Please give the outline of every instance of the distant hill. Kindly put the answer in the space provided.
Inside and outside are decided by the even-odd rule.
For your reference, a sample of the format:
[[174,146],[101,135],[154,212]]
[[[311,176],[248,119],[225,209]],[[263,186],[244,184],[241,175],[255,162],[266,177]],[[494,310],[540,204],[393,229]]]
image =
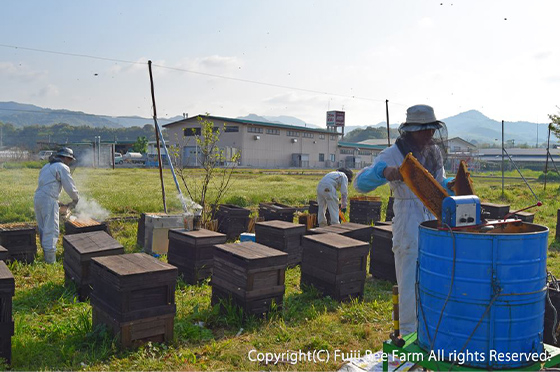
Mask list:
[[[82,126],[116,128],[120,128],[136,126],[141,127],[147,124],[153,124],[153,119],[134,116],[130,116],[114,117],[90,114],[78,111],[62,110],[55,110],[28,104],[23,104],[15,102],[0,102],[0,122],[10,123],[17,127],[22,127],[30,125],[48,126],[61,123],[68,124],[72,126]],[[169,119],[157,119],[161,125],[182,119],[182,115]]]
[[254,121],[267,122],[279,124],[284,124],[298,126],[305,126],[309,127],[318,128],[316,125],[307,123],[295,117],[289,116],[261,116],[254,114],[250,114],[242,117],[237,117],[237,119],[241,119]]
[[[474,110],[470,110],[451,117],[440,119],[446,123],[449,138],[455,137],[459,137],[475,144],[497,144],[501,143],[501,121],[497,121],[489,118],[478,111]],[[538,142],[541,147],[546,143],[548,132],[548,125],[521,121],[516,122],[504,122],[504,135],[505,141],[512,140],[518,145],[526,144],[534,147],[537,143],[537,126],[538,128]],[[344,139],[350,141],[357,134],[350,131]],[[386,123],[382,122],[372,128],[386,127]],[[553,135],[551,135],[551,142],[556,142],[559,140]],[[391,124],[391,129],[398,128],[399,124]],[[363,132],[366,126],[357,128]],[[360,135],[360,140],[364,135]]]

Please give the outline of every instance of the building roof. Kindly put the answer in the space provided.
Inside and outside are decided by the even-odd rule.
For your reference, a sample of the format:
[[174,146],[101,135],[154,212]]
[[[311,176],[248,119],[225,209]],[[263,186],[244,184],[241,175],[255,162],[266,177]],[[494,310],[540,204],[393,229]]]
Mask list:
[[[387,139],[370,139],[366,140],[359,142],[359,144],[370,145],[378,146],[382,146],[383,148],[387,147]],[[390,141],[391,144],[394,144],[396,140],[396,138],[391,138]]]
[[198,117],[207,118],[214,121],[219,120],[235,123],[247,125],[255,125],[269,127],[286,129],[291,130],[300,130],[313,132],[318,133],[322,133],[334,135],[343,135],[340,133],[338,133],[319,128],[302,126],[298,126],[278,123],[266,122],[262,122],[243,119],[230,118],[224,117],[202,115],[199,115],[191,117],[167,124],[163,125],[163,127],[168,127],[173,126],[184,123]]
[[455,137],[451,138],[448,138],[446,142],[448,146],[450,141],[456,141],[464,143],[466,146],[476,148],[477,146],[459,137]]
[[[547,152],[546,148],[506,148],[506,152],[510,155],[523,156],[546,156]],[[502,152],[502,148],[485,148],[483,149],[479,149],[479,156],[490,156],[497,155],[501,156]],[[549,149],[551,155],[556,156],[560,156],[560,149]]]
[[386,148],[388,146],[384,145],[376,145],[366,144],[362,142],[358,143],[344,142],[339,141],[338,143],[338,147],[347,147],[361,149],[369,149],[382,150]]

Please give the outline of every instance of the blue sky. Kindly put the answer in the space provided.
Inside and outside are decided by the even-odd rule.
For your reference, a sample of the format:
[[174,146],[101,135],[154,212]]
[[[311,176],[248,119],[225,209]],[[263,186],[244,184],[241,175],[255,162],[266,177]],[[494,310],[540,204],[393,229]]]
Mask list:
[[[419,103],[431,104],[441,119],[475,108],[494,120],[547,122],[547,115],[559,112],[560,94],[559,1],[480,0],[432,1],[425,0],[315,1],[297,0],[157,1],[49,1],[3,0],[2,5],[4,19],[0,26],[0,101],[14,101],[57,109],[67,109],[114,116],[133,115],[148,117],[152,115],[147,60],[153,60],[158,117],[205,113],[221,116],[234,117],[250,114],[295,116],[311,124],[324,125],[327,110],[346,110],[347,125],[373,125],[385,120],[385,99],[389,100],[391,123],[404,121],[406,107]],[[55,52],[51,53],[29,50],[25,48]]]

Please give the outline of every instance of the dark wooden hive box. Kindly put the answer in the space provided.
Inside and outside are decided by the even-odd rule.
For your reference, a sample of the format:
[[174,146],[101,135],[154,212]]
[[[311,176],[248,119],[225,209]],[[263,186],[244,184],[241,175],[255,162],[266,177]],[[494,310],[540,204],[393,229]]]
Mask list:
[[89,297],[91,290],[92,281],[90,273],[91,258],[96,257],[124,254],[124,247],[117,241],[104,231],[89,232],[69,235],[64,235],[63,240],[64,253],[63,260],[63,265],[65,273],[65,278],[67,283],[71,281],[75,283],[77,287],[80,300],[83,301]]
[[[310,200],[309,203],[309,209],[308,209],[310,214],[314,214],[317,215],[316,224],[315,222],[315,227],[319,226],[318,225],[317,218],[318,220],[318,203],[315,201],[314,200]],[[330,222],[330,215],[327,207],[326,212],[326,220]]]
[[218,232],[226,234],[228,240],[237,239],[241,233],[245,232],[248,230],[250,210],[230,204],[223,204],[219,206],[215,216],[218,221]]
[[332,225],[308,230],[308,234],[315,234],[334,233],[338,234],[354,239],[369,243],[371,241],[371,237],[373,230],[372,226],[350,222],[346,223]]
[[301,256],[302,252],[301,247],[301,240],[306,231],[306,226],[302,224],[295,224],[290,222],[278,220],[271,220],[273,221],[258,222],[255,226],[255,232],[256,242],[281,251],[288,253],[288,266],[298,265],[301,261]]
[[389,281],[396,283],[396,275],[394,257],[392,249],[392,225],[379,225],[374,227],[372,238],[369,273],[376,278]]
[[489,213],[489,218],[492,219],[502,219],[508,213],[510,209],[510,205],[497,204],[491,203],[481,203],[481,208],[482,208],[484,212]]
[[9,364],[11,361],[11,338],[14,334],[14,324],[12,316],[12,298],[15,292],[15,285],[14,276],[4,262],[0,260],[0,358],[4,358]]
[[212,280],[214,302],[229,294],[247,309],[255,307],[255,303],[273,299],[278,305],[282,306],[282,300],[285,289],[284,281],[288,255],[284,252],[250,241],[241,243],[216,245],[214,252],[214,266]]
[[515,213],[515,217],[523,221],[523,222],[532,223],[533,223],[534,219],[535,213],[520,211],[522,212],[519,212]]
[[90,266],[92,281],[91,305],[102,310],[120,323],[157,316],[176,313],[175,298],[175,289],[177,274],[177,268],[169,264],[162,262],[155,258],[143,253],[127,254],[92,258]]
[[319,234],[303,236],[303,257],[301,267],[301,285],[313,285],[325,295],[329,295],[339,301],[346,300],[352,297],[363,297],[363,293],[366,274],[366,266],[369,243],[350,238],[336,233]]
[[30,264],[34,262],[37,251],[36,234],[37,236],[35,227],[28,226],[16,227],[1,227],[7,225],[0,225],[0,245],[1,245],[8,250],[8,261],[14,260],[24,262]]
[[364,197],[359,198],[350,198],[350,211],[349,216],[350,222],[352,222],[369,225],[373,222],[379,221],[381,216],[381,210],[382,202],[376,198]]
[[169,231],[169,247],[167,259],[169,263],[177,267],[180,275],[183,275],[184,281],[190,284],[194,284],[202,280],[211,276],[213,265],[213,252],[215,244],[222,244],[226,242],[226,235],[224,234],[204,229],[193,231],[189,231],[182,229],[173,229]]
[[9,255],[9,251],[4,247],[0,245],[0,260],[5,261],[7,260]]
[[105,222],[101,222],[90,220],[94,222],[82,225],[78,222],[79,223],[69,221],[65,221],[64,225],[65,229],[64,235],[68,235],[82,233],[97,231],[103,231],[110,235],[110,231],[107,224]]
[[293,222],[295,212],[296,208],[284,204],[278,203],[259,203],[259,217],[263,217],[265,221],[278,220],[289,222]]

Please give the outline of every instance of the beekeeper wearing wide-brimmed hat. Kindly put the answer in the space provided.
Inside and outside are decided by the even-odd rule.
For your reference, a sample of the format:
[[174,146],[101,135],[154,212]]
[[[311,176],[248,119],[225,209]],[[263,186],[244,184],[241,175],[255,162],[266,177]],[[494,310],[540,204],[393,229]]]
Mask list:
[[56,259],[56,246],[59,235],[59,206],[58,199],[63,188],[72,200],[71,207],[75,206],[78,202],[79,198],[78,192],[71,174],[69,166],[75,159],[72,149],[65,147],[58,151],[55,155],[41,170],[39,175],[38,184],[34,198],[34,207],[41,243],[44,253],[44,258],[47,263],[54,263]]
[[428,171],[451,193],[447,185],[451,179],[446,180],[442,153],[434,134],[438,134],[437,138],[443,141],[446,136],[445,124],[436,118],[433,108],[427,105],[415,105],[407,109],[406,121],[400,125],[399,130],[400,134],[393,145],[381,152],[375,159],[373,164],[359,172],[354,181],[353,185],[358,192],[367,193],[388,182],[395,198],[393,208],[394,213],[393,224],[393,249],[395,260],[396,276],[399,289],[399,306],[400,328],[401,334],[405,335],[416,331],[415,291],[416,264],[418,256],[418,227],[421,222],[436,219],[404,182],[398,168],[402,163],[406,155],[411,152]]

